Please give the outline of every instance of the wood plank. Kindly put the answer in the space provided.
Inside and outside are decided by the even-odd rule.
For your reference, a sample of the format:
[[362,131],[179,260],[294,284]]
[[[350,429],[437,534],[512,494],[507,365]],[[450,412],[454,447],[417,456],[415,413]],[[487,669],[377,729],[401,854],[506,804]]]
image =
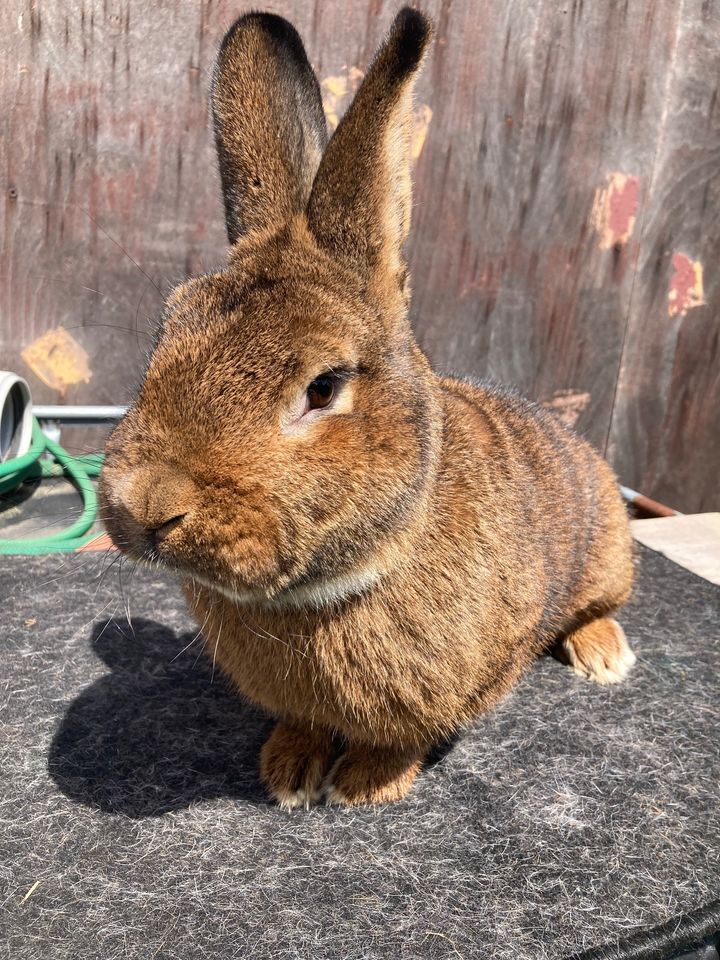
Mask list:
[[720,513],[701,514],[636,520],[631,521],[632,532],[635,539],[646,546],[662,554],[681,566],[714,583],[720,584]]
[[647,80],[669,58],[677,10],[674,1],[548,3],[454,6],[446,24],[447,44],[437,50],[431,69],[434,113],[442,116],[418,168],[418,212],[412,250],[417,283],[414,313],[421,340],[435,361],[469,375],[488,375],[555,406],[600,448],[605,446],[637,251],[632,214],[643,201],[653,164],[656,132],[664,111],[663,87]]
[[[631,308],[608,452],[625,483],[684,512],[717,509],[720,503],[720,277],[717,267],[720,257],[720,108],[717,101],[720,72],[720,6],[700,0],[684,0],[671,64],[667,67],[668,85],[664,123],[658,134],[657,159],[643,232],[637,280]],[[702,268],[702,294],[699,282]]]
[[[63,4],[10,1],[0,13],[6,55],[0,62],[0,88],[3,100],[3,196],[0,274],[0,348],[3,364],[27,376],[36,400],[87,403],[126,402],[137,379],[162,298],[158,292],[187,273],[201,270],[218,260],[223,248],[211,144],[206,129],[205,78],[197,54],[203,40],[202,8],[186,5],[180,13],[167,6],[125,2]],[[22,352],[49,330],[64,328],[90,358],[91,378],[54,387],[43,382],[23,359]]]

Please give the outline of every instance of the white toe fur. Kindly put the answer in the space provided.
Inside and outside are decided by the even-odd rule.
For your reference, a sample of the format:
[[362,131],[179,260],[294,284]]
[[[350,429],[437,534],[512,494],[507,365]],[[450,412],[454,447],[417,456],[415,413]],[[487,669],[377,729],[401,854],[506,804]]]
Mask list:
[[342,754],[335,762],[325,777],[321,786],[321,791],[327,805],[343,805],[347,803],[347,799],[342,792],[335,787],[334,782],[334,777],[342,757]]
[[320,790],[308,790],[303,787],[295,791],[283,791],[275,793],[275,798],[279,806],[288,811],[301,808],[308,810],[320,801],[322,794]]
[[611,621],[614,627],[615,639],[614,649],[583,649],[582,660],[578,655],[570,638],[565,645],[565,650],[571,667],[576,674],[593,680],[602,685],[614,684],[624,681],[637,659],[630,647],[623,629],[616,621]]

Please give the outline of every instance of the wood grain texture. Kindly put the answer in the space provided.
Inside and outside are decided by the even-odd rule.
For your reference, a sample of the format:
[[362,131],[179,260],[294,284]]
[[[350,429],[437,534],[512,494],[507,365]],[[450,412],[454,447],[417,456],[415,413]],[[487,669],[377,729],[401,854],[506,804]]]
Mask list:
[[467,4],[440,20],[440,40],[430,76],[446,129],[434,128],[418,177],[418,214],[413,247],[415,274],[422,277],[414,305],[420,337],[434,359],[463,373],[482,374],[517,385],[524,393],[549,403],[561,395],[586,396],[576,427],[602,449],[606,439],[637,250],[636,236],[605,250],[592,220],[595,192],[604,190],[613,171],[635,177],[641,194],[650,178],[655,150],[653,138],[664,109],[662,90],[646,82],[654,64],[669,57],[676,14],[674,0],[559,4],[518,2],[479,6]]
[[[443,369],[501,380],[550,405],[602,449],[607,446],[624,482],[684,510],[718,507],[720,458],[717,301],[718,207],[718,10],[707,0],[511,0],[497,5],[473,0],[432,0],[422,5],[437,20],[437,39],[417,89],[418,123],[427,132],[415,168],[414,226],[409,249],[414,288],[413,317],[418,336],[434,363]],[[164,292],[183,276],[212,268],[226,255],[221,206],[207,111],[208,74],[222,33],[246,6],[221,0],[145,3],[138,0],[92,0],[70,5],[54,0],[7,0],[0,10],[2,116],[0,226],[0,365],[27,375],[38,401],[125,402],[138,378]],[[329,113],[341,114],[399,4],[381,1],[288,0],[264,5],[296,23],[321,80]],[[43,333],[63,326],[88,355],[91,378],[55,390],[41,381],[21,356]],[[704,305],[670,318],[667,298],[675,252],[704,264]],[[92,444],[93,433],[74,433],[76,446]]]
[[[665,112],[656,138],[657,154],[644,222],[639,261],[610,435],[609,453],[620,474],[633,489],[652,490],[654,497],[687,513],[715,509],[720,502],[720,263],[720,106],[717,102],[720,77],[720,7],[705,0],[685,0],[680,6],[671,59],[665,70]],[[681,289],[682,277],[678,275],[683,262],[702,265],[703,303],[680,310],[670,294]]]

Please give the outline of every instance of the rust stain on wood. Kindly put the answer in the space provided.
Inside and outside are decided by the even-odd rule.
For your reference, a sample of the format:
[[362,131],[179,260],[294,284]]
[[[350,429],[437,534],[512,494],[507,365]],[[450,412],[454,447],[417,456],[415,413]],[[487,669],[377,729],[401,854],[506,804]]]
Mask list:
[[21,356],[38,378],[48,386],[64,394],[67,387],[82,382],[88,383],[92,375],[89,364],[88,354],[80,344],[62,326],[48,331],[22,351]]
[[639,186],[639,178],[616,170],[608,175],[606,186],[597,188],[592,209],[592,222],[600,237],[600,249],[605,250],[625,245],[632,235],[635,225],[638,206]]
[[691,309],[705,304],[703,281],[703,269],[701,261],[693,261],[685,253],[675,253],[672,259],[673,275],[670,282],[670,288],[668,294],[668,312],[670,316],[683,316]]
[[560,421],[570,428],[574,427],[580,416],[589,404],[591,397],[588,392],[580,392],[570,389],[564,389],[555,392],[552,400],[545,401],[542,405],[556,415]]

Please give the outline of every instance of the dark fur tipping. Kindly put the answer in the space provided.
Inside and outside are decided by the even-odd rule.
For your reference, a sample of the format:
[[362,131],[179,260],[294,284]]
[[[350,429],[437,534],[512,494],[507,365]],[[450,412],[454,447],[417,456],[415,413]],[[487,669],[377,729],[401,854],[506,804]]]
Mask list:
[[[410,222],[409,144],[412,84],[432,31],[428,19],[414,10],[400,13],[327,149],[318,88],[295,30],[279,17],[255,13],[239,19],[221,46],[212,97],[229,232],[234,243],[226,270],[181,284],[169,297],[164,324],[135,404],[110,438],[101,486],[102,515],[117,545],[133,556],[154,558],[181,574],[187,598],[214,654],[240,690],[279,718],[261,756],[262,776],[271,793],[288,807],[325,798],[347,804],[398,799],[409,789],[429,748],[493,705],[540,652],[552,648],[577,671],[605,683],[621,680],[635,659],[611,613],[627,599],[632,581],[631,544],[625,512],[610,468],[592,449],[537,407],[502,390],[435,375],[414,340],[407,319],[407,283],[402,248]],[[335,375],[336,397],[327,409],[309,409],[305,390],[319,376]]]

